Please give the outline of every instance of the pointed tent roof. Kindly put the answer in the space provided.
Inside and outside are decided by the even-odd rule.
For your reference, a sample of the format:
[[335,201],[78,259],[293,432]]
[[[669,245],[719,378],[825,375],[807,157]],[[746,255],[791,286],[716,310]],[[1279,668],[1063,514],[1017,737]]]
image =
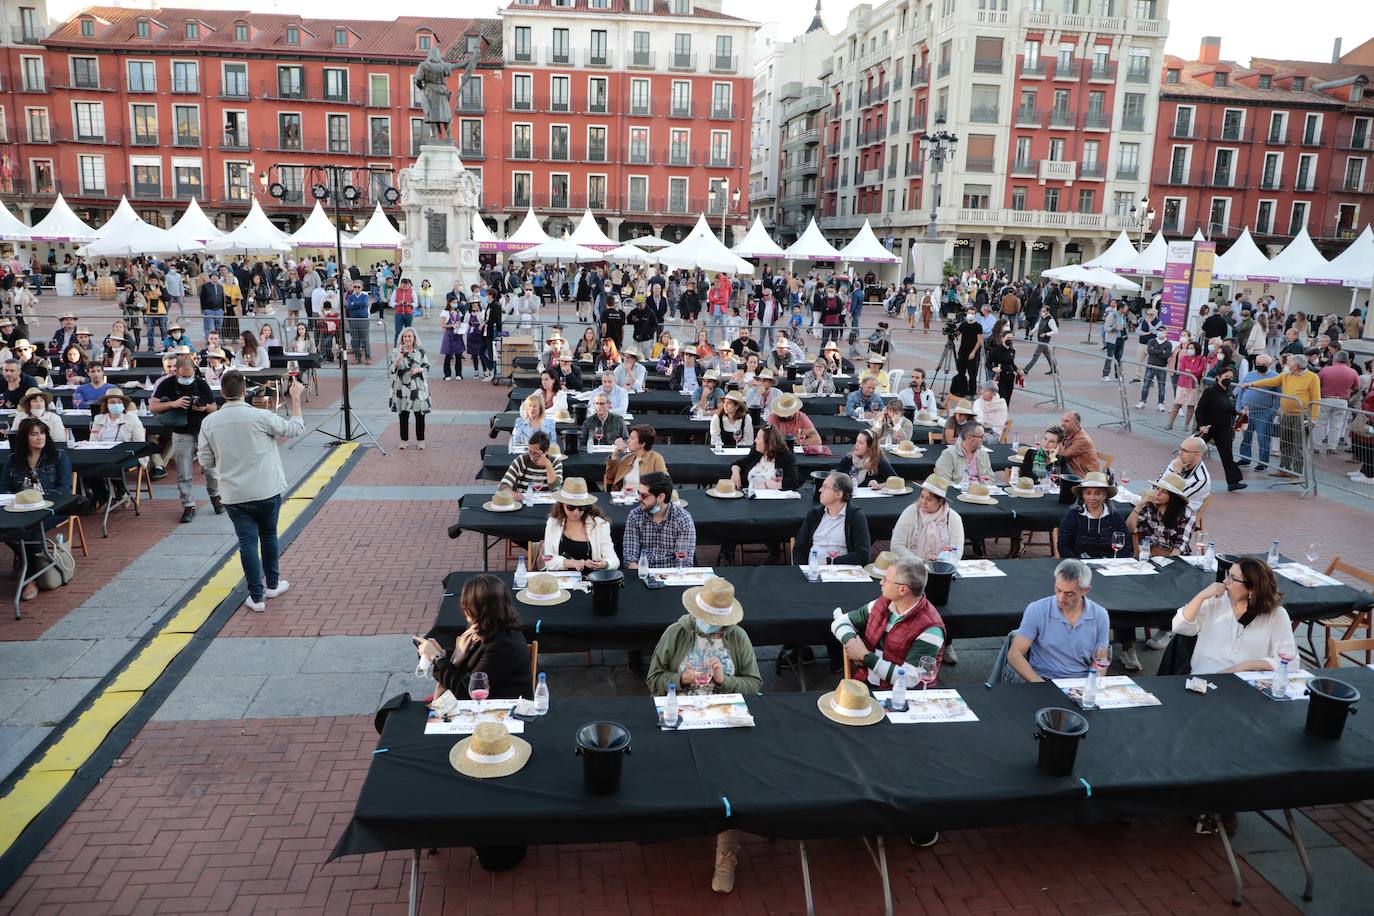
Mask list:
[[324,212],[321,203],[317,200],[308,218],[300,228],[289,235],[289,240],[294,247],[303,248],[327,248],[332,249],[336,247],[336,232],[335,225]]
[[708,271],[752,275],[753,266],[733,253],[715,236],[703,214],[683,242],[658,251],[657,258],[662,265],[674,268],[697,268]]
[[573,242],[582,246],[602,251],[607,251],[619,247],[621,243],[613,240],[600,228],[590,210],[586,210],[570,237]]
[[30,228],[15,216],[0,201],[0,240],[22,241],[30,239]]
[[1226,253],[1216,257],[1213,268],[1213,277],[1223,280],[1252,280],[1278,282],[1278,277],[1272,272],[1270,260],[1256,245],[1247,227],[1243,230],[1242,234]]
[[472,232],[473,238],[479,245],[479,251],[494,251],[498,250],[499,241],[493,232],[489,229],[480,215],[474,210],[472,218]]
[[1374,277],[1374,230],[1367,224],[1362,233],[1340,254],[1331,260],[1330,267],[1344,279],[1345,285],[1360,288],[1370,288]]
[[883,263],[900,263],[900,258],[892,253],[878,240],[871,227],[870,222],[866,219],[863,226],[849,244],[840,250],[841,260],[848,262]]
[[1339,272],[1332,269],[1331,264],[1317,250],[1304,226],[1286,248],[1271,260],[1269,271],[1282,282],[1327,285],[1340,285],[1341,279]]
[[1107,250],[1097,257],[1086,262],[1084,266],[1089,268],[1098,267],[1113,271],[1135,259],[1139,253],[1124,230]]
[[674,244],[656,236],[649,235],[632,238],[629,243],[637,246],[643,249],[652,250],[668,247]]
[[235,229],[221,238],[207,243],[205,250],[218,253],[288,252],[292,246],[288,236],[270,222],[257,199],[253,198],[249,212]]
[[645,264],[655,263],[657,259],[655,255],[633,244],[624,244],[606,253],[606,257],[610,262]]
[[512,255],[515,260],[530,261],[537,260],[563,263],[582,262],[593,262],[605,260],[607,256],[602,252],[577,243],[566,237],[559,239],[552,239],[541,244],[523,250]]
[[70,208],[63,196],[59,193],[49,213],[31,230],[29,238],[33,241],[66,242],[90,242],[95,240],[97,236],[96,231],[80,219]]
[[392,223],[378,203],[367,223],[350,239],[344,241],[344,247],[352,249],[362,248],[371,249],[400,249],[404,242],[404,236]]
[[806,229],[794,244],[785,250],[787,260],[836,261],[842,260],[840,253],[824,238],[813,217]]
[[[83,256],[133,257],[142,254],[171,254],[202,250],[203,245],[199,241],[181,239],[168,230],[147,223],[135,214],[132,221],[122,220],[111,233],[78,249]],[[110,224],[115,222],[112,217]]]
[[110,219],[95,230],[97,242],[110,237],[112,233],[118,233],[123,229],[144,221],[138,216],[129,203],[126,196],[121,196],[120,202]]
[[191,198],[183,214],[169,230],[175,238],[183,242],[190,241],[204,243],[223,237],[224,233],[209,220],[195,198]]
[[784,259],[786,255],[782,248],[770,237],[762,223],[761,217],[756,216],[753,223],[743,239],[730,250],[739,257],[758,259],[766,258],[775,259]]
[[516,251],[542,244],[551,240],[542,227],[531,206],[520,225],[501,245],[501,250]]
[[1115,272],[1119,274],[1131,274],[1157,276],[1163,276],[1168,247],[1161,231],[1152,240],[1148,246],[1129,262],[1118,267]]

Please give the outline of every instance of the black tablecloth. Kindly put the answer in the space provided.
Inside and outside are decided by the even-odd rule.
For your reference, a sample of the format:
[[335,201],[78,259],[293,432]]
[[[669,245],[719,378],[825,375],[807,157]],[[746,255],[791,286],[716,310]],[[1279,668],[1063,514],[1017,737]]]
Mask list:
[[[159,450],[157,444],[149,442],[139,443],[118,443],[109,449],[68,449],[64,443],[57,443],[58,448],[66,451],[73,470],[81,475],[87,475],[108,469],[114,474],[118,474],[121,468],[131,468],[139,458],[154,454]],[[9,459],[10,451],[7,447],[0,450],[0,464]]]
[[[650,390],[629,395],[629,413],[638,419],[641,414],[681,413],[690,405],[691,399],[677,391],[665,390]],[[838,396],[803,397],[803,408],[809,417],[828,414],[837,415],[845,400]],[[525,398],[534,393],[534,389],[513,389],[508,398],[506,411],[518,411]],[[585,406],[585,402],[570,398],[570,411]],[[654,423],[650,418],[642,422]]]
[[[81,412],[63,413],[60,418],[65,428],[70,429],[77,440],[82,441],[89,438],[94,415],[84,408]],[[146,416],[140,415],[139,420],[149,435],[170,432],[165,415],[151,413]],[[2,419],[14,426],[14,413],[7,413]]]
[[[665,438],[675,443],[705,443],[710,424],[708,420],[695,420],[685,414],[657,414],[645,419],[655,430],[661,443]],[[819,435],[827,442],[837,443],[833,450],[842,455],[859,431],[869,428],[870,424],[849,417],[831,414],[824,414],[810,417]],[[490,422],[491,437],[500,432],[511,433],[519,412],[507,411],[494,414]],[[566,431],[578,432],[582,424],[576,422],[556,424],[562,439]]]
[[37,530],[36,526],[55,516],[67,516],[73,511],[79,502],[77,495],[64,495],[52,499],[54,504],[51,511],[35,510],[27,512],[13,512],[0,508],[0,541],[16,541],[26,534],[31,534],[33,539],[37,540]]
[[[520,772],[494,781],[473,779],[454,772],[446,757],[456,738],[423,735],[424,708],[413,701],[389,715],[353,815],[330,857],[393,850],[472,845],[611,842],[713,834],[730,827],[782,839],[913,833],[1025,823],[1090,823],[1126,817],[1152,817],[1332,803],[1365,799],[1374,770],[1374,721],[1354,715],[1341,742],[1310,739],[1303,730],[1305,702],[1276,703],[1232,676],[1214,676],[1219,689],[1204,696],[1185,693],[1182,678],[1140,678],[1140,684],[1161,699],[1161,707],[1091,711],[1089,736],[1081,745],[1074,774],[1065,778],[1044,775],[1036,767],[1033,713],[1041,707],[1074,705],[1050,684],[960,689],[978,722],[896,726],[884,721],[863,729],[843,726],[824,718],[816,708],[818,692],[748,697],[754,728],[666,732],[657,728],[649,698],[560,700],[555,679],[550,714],[525,726],[533,756]],[[573,753],[575,729],[595,719],[620,722],[633,734],[618,793],[592,797],[583,788],[581,763]],[[1366,693],[1374,689],[1374,671],[1344,668],[1338,675]]]

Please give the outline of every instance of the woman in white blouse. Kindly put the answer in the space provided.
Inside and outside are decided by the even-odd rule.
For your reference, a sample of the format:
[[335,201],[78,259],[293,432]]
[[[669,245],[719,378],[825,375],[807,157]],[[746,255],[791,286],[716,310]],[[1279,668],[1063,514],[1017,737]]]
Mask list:
[[251,331],[243,331],[241,335],[242,345],[240,350],[234,359],[233,364],[235,369],[264,369],[270,367],[270,358],[266,347],[260,345],[258,340]]
[[584,573],[600,569],[616,569],[621,565],[612,540],[610,523],[597,504],[596,498],[588,493],[584,478],[565,478],[560,492],[554,494],[555,504],[546,523],[542,552],[545,570],[576,570]]
[[42,421],[48,428],[52,442],[66,442],[66,430],[58,412],[53,408],[54,398],[52,394],[44,389],[30,388],[19,401],[17,413],[12,424],[16,427],[22,419],[29,417]]
[[1000,440],[1008,423],[1008,406],[1005,400],[1000,396],[996,385],[991,381],[981,384],[980,395],[973,403],[975,418],[985,429],[989,436]]
[[1295,657],[1297,652],[1289,616],[1282,605],[1275,574],[1264,561],[1247,557],[1232,565],[1223,582],[1209,585],[1175,613],[1172,629],[1175,635],[1196,635],[1197,639],[1191,662],[1192,674],[1203,674],[1275,670],[1281,656]]

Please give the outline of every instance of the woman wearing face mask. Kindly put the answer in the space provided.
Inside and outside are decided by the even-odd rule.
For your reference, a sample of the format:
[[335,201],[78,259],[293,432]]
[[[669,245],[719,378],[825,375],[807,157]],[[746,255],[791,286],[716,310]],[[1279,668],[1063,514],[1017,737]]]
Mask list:
[[1014,336],[1010,330],[1004,328],[993,336],[987,359],[988,368],[994,373],[998,395],[1008,406],[1017,382],[1023,380],[1015,361]]
[[53,395],[43,389],[33,388],[28,390],[20,400],[17,411],[16,422],[30,416],[45,424],[54,442],[66,442],[66,430],[58,413],[52,409]]
[[1214,384],[1201,393],[1196,410],[1196,416],[1198,435],[1215,446],[1224,469],[1229,491],[1236,491],[1246,488],[1241,471],[1233,458],[1233,440],[1237,413],[1234,390],[1235,370],[1226,366],[1217,373]]
[[[749,698],[760,690],[761,679],[754,650],[747,634],[739,625],[743,615],[742,605],[735,599],[734,586],[722,577],[711,577],[703,586],[687,589],[682,599],[686,613],[664,631],[652,656],[646,679],[653,696],[666,696],[669,684],[676,684],[679,695],[708,696],[720,693],[739,693]],[[738,831],[729,830],[718,834],[712,888],[719,893],[728,893],[733,889],[739,842]]]
[[[134,403],[127,395],[116,389],[106,393],[99,401],[99,413],[93,417],[90,434],[90,442],[133,442],[140,443],[146,441],[146,431],[137,414]],[[109,500],[109,478],[99,475],[83,478],[83,487],[97,506]],[[116,497],[124,496],[125,491],[122,480],[115,478]],[[139,460],[146,465],[147,457]]]
[[1175,396],[1166,429],[1172,429],[1177,416],[1181,407],[1186,407],[1185,426],[1191,428],[1194,411],[1198,401],[1200,383],[1208,367],[1208,361],[1202,354],[1200,346],[1197,341],[1190,340],[1179,349],[1182,355],[1178,357]]

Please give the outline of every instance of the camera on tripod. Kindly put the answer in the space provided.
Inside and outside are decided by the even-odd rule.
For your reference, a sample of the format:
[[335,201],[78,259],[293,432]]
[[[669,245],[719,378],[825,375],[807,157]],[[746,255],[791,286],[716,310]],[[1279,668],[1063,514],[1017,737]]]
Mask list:
[[959,327],[959,320],[952,316],[946,319],[942,330],[947,339],[951,340],[957,336]]

